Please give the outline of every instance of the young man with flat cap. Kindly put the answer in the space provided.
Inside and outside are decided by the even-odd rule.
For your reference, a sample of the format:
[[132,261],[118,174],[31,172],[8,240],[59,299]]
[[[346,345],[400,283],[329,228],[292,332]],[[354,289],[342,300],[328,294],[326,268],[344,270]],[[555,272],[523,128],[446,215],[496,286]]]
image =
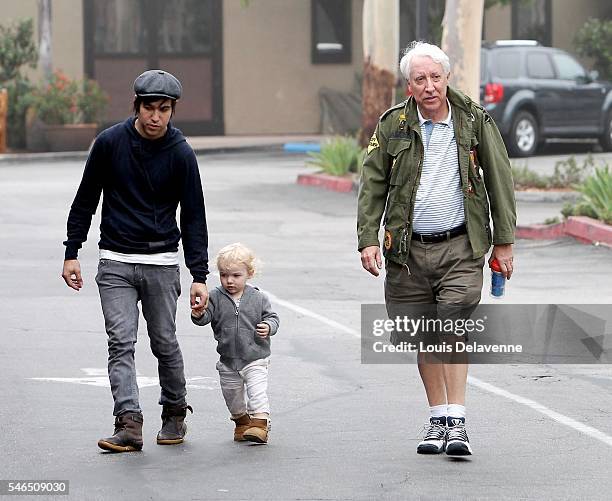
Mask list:
[[[134,81],[134,116],[103,131],[95,140],[86,163],[83,176],[68,217],[65,257],[62,276],[68,286],[77,291],[84,286],[77,252],[87,237],[93,215],[103,194],[99,249],[100,258],[96,277],[108,339],[108,371],[114,403],[115,428],[113,436],[98,441],[99,448],[116,452],[142,450],[142,412],[140,407],[134,355],[137,336],[140,302],[153,354],[158,359],[158,371],[161,389],[162,427],[157,436],[157,443],[162,445],[182,443],[186,432],[185,418],[187,413],[186,386],[182,354],[176,336],[175,318],[178,298],[181,292],[179,270],[178,245],[182,239],[185,261],[193,278],[190,293],[191,308],[202,311],[207,305],[208,237],[202,188],[196,157],[182,133],[169,123],[183,88],[177,78],[163,70],[148,70]],[[180,204],[180,226],[176,220],[176,211]]]

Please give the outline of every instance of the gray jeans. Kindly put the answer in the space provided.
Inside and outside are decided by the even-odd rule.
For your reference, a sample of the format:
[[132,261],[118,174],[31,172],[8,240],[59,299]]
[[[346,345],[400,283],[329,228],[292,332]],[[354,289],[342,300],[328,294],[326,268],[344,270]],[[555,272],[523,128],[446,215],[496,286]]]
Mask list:
[[140,412],[139,399],[134,355],[137,336],[139,315],[138,302],[141,302],[143,315],[146,321],[151,349],[158,362],[158,372],[161,389],[161,396],[159,401],[160,405],[184,405],[186,393],[183,358],[176,336],[175,320],[176,316],[177,300],[181,293],[179,269],[178,265],[164,266],[125,263],[104,259],[100,259],[96,279],[98,286],[108,339],[108,372],[114,403],[114,415],[118,416],[126,412]]

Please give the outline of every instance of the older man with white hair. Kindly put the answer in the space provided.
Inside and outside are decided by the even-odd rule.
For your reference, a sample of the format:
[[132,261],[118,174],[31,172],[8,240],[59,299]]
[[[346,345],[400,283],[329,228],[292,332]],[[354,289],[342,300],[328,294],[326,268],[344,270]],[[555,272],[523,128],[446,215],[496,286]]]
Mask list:
[[[490,260],[497,259],[505,277],[509,279],[513,271],[513,245],[516,217],[511,169],[505,147],[496,125],[484,109],[464,94],[448,86],[450,68],[449,57],[437,46],[422,42],[413,42],[406,50],[400,65],[411,95],[405,102],[391,108],[382,115],[369,144],[363,165],[358,202],[358,248],[363,268],[377,277],[385,256],[385,300],[390,316],[400,311],[402,306],[419,304],[434,305],[438,316],[455,315],[457,310],[472,312],[481,299],[485,255],[493,244]],[[417,452],[423,454],[471,455],[472,451],[465,428],[465,396],[468,367],[466,357],[455,354],[441,360],[421,351],[416,359],[430,408],[430,418],[423,440],[417,445]],[[378,234],[384,214],[384,236],[382,256]]]

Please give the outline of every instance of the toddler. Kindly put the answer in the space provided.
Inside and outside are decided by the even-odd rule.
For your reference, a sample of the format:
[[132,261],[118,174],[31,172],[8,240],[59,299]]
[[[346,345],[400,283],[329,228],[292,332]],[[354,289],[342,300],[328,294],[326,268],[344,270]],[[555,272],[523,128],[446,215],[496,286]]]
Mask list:
[[[216,365],[220,379],[220,384],[225,401],[235,425],[234,440],[267,443],[269,427],[269,403],[267,392],[270,349],[270,337],[277,332],[279,325],[278,315],[272,311],[269,299],[258,289],[247,284],[247,280],[253,277],[255,271],[255,257],[251,250],[238,242],[222,248],[216,259],[221,285],[210,292],[208,306],[198,318],[197,310],[192,310],[191,317],[194,323],[201,326],[211,323],[220,359]],[[245,403],[245,387],[247,399]]]

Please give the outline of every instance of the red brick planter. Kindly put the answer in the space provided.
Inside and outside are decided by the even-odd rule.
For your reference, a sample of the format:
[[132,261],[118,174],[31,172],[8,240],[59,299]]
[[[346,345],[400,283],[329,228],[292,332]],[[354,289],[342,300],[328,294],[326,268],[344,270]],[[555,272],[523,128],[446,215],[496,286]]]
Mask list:
[[302,185],[323,187],[322,188],[338,192],[349,192],[353,190],[353,177],[350,173],[344,176],[334,176],[323,173],[316,173],[314,174],[300,174],[297,179],[297,183]]
[[582,216],[573,216],[568,218],[565,222],[553,225],[531,225],[517,226],[516,235],[517,238],[535,239],[555,239],[570,236],[584,243],[594,243],[601,244],[612,247],[612,226],[591,218]]
[[45,125],[43,130],[46,142],[48,147],[48,151],[54,152],[73,151],[87,151],[96,135],[97,129],[97,124],[68,124],[64,125]]
[[542,224],[526,225],[519,225],[516,229],[516,238],[535,239],[558,239],[566,236],[565,231],[565,223],[557,223],[559,224],[547,225]]

